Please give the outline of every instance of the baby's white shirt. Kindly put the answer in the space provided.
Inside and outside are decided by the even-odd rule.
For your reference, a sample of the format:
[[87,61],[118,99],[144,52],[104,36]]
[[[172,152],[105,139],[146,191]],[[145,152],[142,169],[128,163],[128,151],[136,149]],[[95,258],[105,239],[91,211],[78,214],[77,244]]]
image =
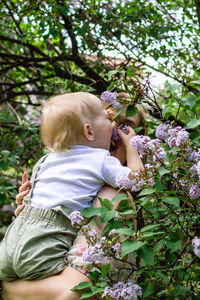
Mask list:
[[78,145],[71,148],[69,152],[50,153],[40,165],[36,177],[31,198],[31,205],[38,208],[50,209],[60,205],[71,208],[75,210],[80,210],[90,206],[93,199],[105,183],[115,188],[117,187],[116,182],[117,177],[123,175],[129,175],[131,171],[128,167],[124,167],[117,158],[111,156],[107,150],[97,148],[93,148],[82,145]]

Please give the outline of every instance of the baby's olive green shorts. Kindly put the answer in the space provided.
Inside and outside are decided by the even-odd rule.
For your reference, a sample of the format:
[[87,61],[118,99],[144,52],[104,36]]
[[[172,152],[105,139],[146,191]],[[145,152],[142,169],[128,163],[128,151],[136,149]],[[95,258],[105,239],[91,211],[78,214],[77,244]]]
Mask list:
[[73,210],[65,208],[65,216],[59,211],[34,208],[27,204],[24,209],[11,225],[10,225],[0,246],[0,280],[12,281],[20,278],[26,280],[45,278],[58,273],[65,269],[67,262],[65,256],[77,235],[77,230],[73,228],[69,219],[66,213],[69,215]]

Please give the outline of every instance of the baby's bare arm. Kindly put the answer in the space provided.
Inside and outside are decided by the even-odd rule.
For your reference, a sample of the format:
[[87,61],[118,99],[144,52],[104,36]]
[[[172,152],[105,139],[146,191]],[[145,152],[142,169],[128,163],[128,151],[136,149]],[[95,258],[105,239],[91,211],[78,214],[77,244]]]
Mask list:
[[144,167],[141,159],[136,148],[132,148],[130,144],[130,141],[132,137],[136,135],[136,134],[132,128],[130,126],[128,136],[119,129],[118,132],[124,144],[126,151],[127,162],[127,166],[135,172],[140,170],[144,170]]

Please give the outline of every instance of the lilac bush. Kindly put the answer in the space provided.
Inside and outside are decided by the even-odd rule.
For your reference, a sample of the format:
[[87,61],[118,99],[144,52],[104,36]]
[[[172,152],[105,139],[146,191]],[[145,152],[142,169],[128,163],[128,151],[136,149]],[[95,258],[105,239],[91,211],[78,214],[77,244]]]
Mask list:
[[[144,171],[132,172],[129,176],[117,178],[116,184],[124,191],[128,192],[116,197],[112,201],[120,200],[116,210],[114,212],[112,202],[105,199],[100,199],[101,205],[100,209],[88,208],[80,212],[86,217],[99,215],[103,223],[107,224],[101,235],[96,234],[93,239],[84,231],[89,247],[84,254],[84,262],[88,261],[89,268],[96,267],[95,271],[91,269],[90,275],[94,283],[91,287],[91,293],[98,295],[107,299],[146,299],[191,299],[199,295],[200,257],[200,223],[199,219],[200,205],[200,152],[197,144],[191,140],[189,132],[179,126],[175,127],[168,123],[163,123],[155,131],[155,139],[140,135],[134,136],[131,141],[131,146],[137,149],[141,157],[146,160]],[[133,199],[129,198],[131,193]],[[131,216],[127,220],[127,215]]]

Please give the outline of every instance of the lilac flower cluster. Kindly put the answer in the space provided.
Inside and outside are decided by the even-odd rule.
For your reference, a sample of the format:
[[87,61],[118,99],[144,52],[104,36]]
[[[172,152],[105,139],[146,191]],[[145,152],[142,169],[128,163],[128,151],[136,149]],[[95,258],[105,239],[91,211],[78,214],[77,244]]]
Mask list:
[[111,104],[112,106],[117,108],[121,106],[120,105],[119,101],[117,101],[117,96],[118,96],[117,92],[104,91],[101,95],[101,99],[103,102]]
[[189,137],[189,133],[184,129],[180,126],[179,126],[172,128],[172,126],[168,124],[161,124],[157,127],[156,132],[156,137],[161,140],[167,141],[168,145],[171,147],[178,147],[185,144]]
[[136,297],[142,297],[142,291],[141,287],[136,284],[132,281],[126,282],[128,283],[119,282],[115,284],[111,287],[106,287],[102,296],[103,297],[109,296],[114,299],[121,299],[119,298],[126,300],[135,300],[139,299]]
[[169,128],[171,128],[171,126],[169,124],[163,123],[159,125],[156,130],[155,134],[158,139],[163,140],[167,140],[168,136],[169,136],[168,133]]
[[41,107],[37,106],[39,107],[35,108],[31,105],[28,105],[26,106],[27,112],[24,116],[24,120],[28,123],[33,124],[37,124],[38,126],[41,122]]
[[164,161],[166,157],[166,154],[163,148],[163,147],[160,146],[160,141],[159,139],[155,139],[151,140],[149,137],[141,135],[137,135],[139,136],[135,136],[131,139],[130,143],[133,148],[136,148],[141,158],[146,154],[153,152],[153,159],[155,163],[159,162],[160,161]]
[[141,157],[142,157],[149,152],[148,151],[147,143],[151,140],[150,137],[141,135],[137,135],[133,137],[130,141],[130,145],[134,148],[136,148],[140,156]]
[[192,199],[196,199],[196,198],[200,197],[200,182],[196,183],[191,184],[189,191],[189,194]]
[[97,263],[106,264],[110,263],[114,260],[113,259],[112,257],[108,257],[107,253],[105,253],[104,248],[104,243],[106,238],[104,237],[102,237],[99,242],[100,243],[97,243],[93,246],[91,246],[84,252],[82,257],[83,261],[92,264]]
[[194,248],[194,251],[195,255],[199,257],[200,259],[200,238],[195,237],[192,241],[192,244]]
[[83,217],[79,211],[75,211],[71,213],[69,217],[71,221],[72,226],[75,226],[80,225],[83,220]]
[[127,176],[118,176],[116,180],[116,185],[132,191],[135,192],[139,191],[147,185],[154,186],[155,184],[155,182],[153,178],[147,175],[145,170],[143,171],[132,173],[131,177],[131,179],[129,175]]
[[200,160],[198,163],[193,165],[190,169],[191,174],[194,176],[197,174],[200,180]]
[[198,162],[200,159],[200,150],[196,151],[194,151],[189,154],[189,159],[188,157],[189,161],[191,161]]
[[113,129],[112,134],[112,138],[110,138],[114,141],[117,141],[121,139],[119,135],[118,134],[118,129],[121,129],[123,132],[124,133],[127,135],[129,132],[128,126],[121,124],[117,127],[118,128]]

